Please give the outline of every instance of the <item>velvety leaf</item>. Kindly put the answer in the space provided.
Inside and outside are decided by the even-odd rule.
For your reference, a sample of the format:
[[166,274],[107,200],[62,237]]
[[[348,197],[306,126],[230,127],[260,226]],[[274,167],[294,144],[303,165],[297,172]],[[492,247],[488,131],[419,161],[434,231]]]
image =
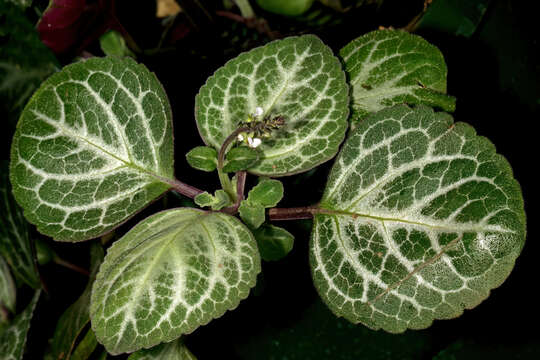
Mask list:
[[267,208],[276,206],[282,198],[284,193],[283,184],[279,180],[271,179],[263,179],[255,186],[249,191],[247,201],[259,204]]
[[418,36],[399,30],[378,30],[366,34],[352,41],[340,51],[352,90],[352,103],[353,113],[350,119],[353,125],[368,115],[389,106],[405,103],[410,104],[423,104],[440,108],[446,111],[453,111],[455,107],[455,98],[446,95],[446,83],[447,69],[443,56],[437,48]]
[[215,195],[212,195],[207,192],[204,192],[198,195],[194,198],[194,202],[201,207],[210,207],[214,210],[219,210],[227,206],[231,205],[231,201],[229,196],[224,190],[218,189],[220,190],[216,190]]
[[217,151],[213,148],[205,146],[198,146],[189,151],[186,155],[186,158],[190,166],[196,169],[204,171],[210,172],[215,170],[217,165]]
[[109,30],[99,38],[101,48],[104,54],[111,56],[118,56],[120,57],[127,56],[136,57],[127,46],[124,39],[120,33],[113,30]]
[[[61,316],[58,321],[51,343],[51,350],[52,354],[55,359],[70,359],[77,340],[86,326],[87,326],[90,320],[89,315],[90,299],[93,283],[100,265],[103,260],[104,254],[102,247],[97,243],[93,243],[90,249],[91,261],[91,274],[87,285],[84,291],[81,295]],[[91,342],[91,339],[86,340]]]
[[311,6],[315,0],[256,0],[257,4],[263,9],[270,12],[277,14],[291,16],[295,16],[300,15],[307,11]]
[[3,127],[6,131],[6,124],[10,132],[15,130],[15,126],[22,110],[28,99],[39,86],[41,82],[55,70],[58,65],[53,53],[41,42],[34,24],[30,22],[22,9],[13,2],[2,1],[0,9],[0,43],[0,96],[0,112],[4,113]]
[[162,359],[173,360],[197,360],[195,356],[191,353],[184,343],[183,338],[178,339],[168,343],[164,343],[156,346],[150,349],[140,350],[131,355],[127,360],[158,360]]
[[477,136],[473,128],[464,123],[453,123],[451,116],[422,106],[414,109],[401,105],[383,110],[363,120],[351,134],[332,169],[320,206],[320,213],[315,216],[310,251],[313,279],[320,295],[334,313],[356,323],[360,322],[371,328],[397,333],[409,328],[420,329],[430,326],[434,319],[447,319],[461,315],[464,309],[473,308],[488,297],[490,290],[500,285],[510,273],[525,241],[525,217],[521,190],[506,159],[495,152],[494,146],[485,138]]
[[233,309],[248,295],[260,270],[260,260],[254,237],[245,226],[234,217],[221,213],[212,213],[190,208],[180,208],[163,211],[143,220],[110,247],[94,284],[90,311],[93,329],[99,342],[113,355],[152,347],[163,342],[168,342],[188,333]]
[[287,255],[292,250],[294,242],[294,236],[285,229],[271,225],[264,225],[254,231],[253,234],[256,238],[261,258],[266,261],[276,261],[281,259]]
[[74,360],[85,360],[89,359],[91,355],[96,348],[98,344],[97,340],[92,330],[89,329],[83,339],[79,343],[73,352],[69,359]]
[[226,162],[222,170],[227,173],[240,171],[248,169],[255,165],[259,159],[259,152],[255,149],[249,147],[243,146],[239,146],[231,149],[226,155]]
[[36,288],[40,286],[40,282],[36,267],[34,263],[30,242],[28,224],[23,215],[22,209],[17,205],[12,195],[8,177],[8,162],[1,159],[0,164],[0,253],[9,264],[15,276],[32,287]]
[[[16,298],[16,288],[8,266],[3,257],[0,254],[0,306],[4,306],[13,313],[15,312]],[[0,314],[0,324],[3,320]]]
[[4,329],[0,336],[0,360],[22,360],[25,348],[27,336],[34,309],[38,301],[40,294],[40,290],[37,290],[30,303],[23,312],[19,314],[8,328]]
[[261,204],[249,202],[250,201],[243,200],[240,205],[238,210],[240,216],[245,223],[253,229],[260,227],[264,223],[265,219],[265,208]]
[[312,35],[277,40],[242,54],[228,62],[211,76],[200,90],[195,102],[195,113],[199,131],[204,141],[218,150],[227,137],[261,108],[263,113],[258,117],[259,121],[268,121],[280,116],[285,123],[272,131],[270,138],[266,138],[258,148],[262,153],[262,160],[249,170],[253,173],[280,176],[307,171],[334,156],[344,138],[349,110],[348,87],[340,62],[320,39]]
[[81,62],[71,64],[45,81],[24,109],[12,145],[10,174],[15,197],[24,209],[26,218],[37,227],[39,231],[60,241],[80,241],[100,236],[119,225],[169,189],[173,173],[173,143],[170,106],[161,85],[152,73],[129,58],[94,58]]

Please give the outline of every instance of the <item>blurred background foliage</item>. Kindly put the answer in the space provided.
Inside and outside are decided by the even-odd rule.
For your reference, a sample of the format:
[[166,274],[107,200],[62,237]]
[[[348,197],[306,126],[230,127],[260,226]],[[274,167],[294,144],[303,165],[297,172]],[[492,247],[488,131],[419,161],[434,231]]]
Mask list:
[[[172,104],[176,137],[176,177],[206,190],[216,189],[219,184],[215,176],[192,170],[185,162],[185,153],[203,142],[198,138],[193,114],[194,97],[208,76],[229,59],[244,51],[278,38],[305,33],[315,33],[336,52],[347,43],[366,32],[382,27],[402,28],[419,34],[441,49],[449,67],[448,92],[458,98],[455,119],[468,122],[497,145],[498,151],[508,158],[523,189],[529,222],[528,241],[509,279],[480,306],[451,321],[437,321],[429,329],[396,335],[371,330],[335,317],[319,299],[312,284],[308,261],[308,246],[311,223],[307,220],[279,224],[295,235],[294,248],[286,259],[266,263],[251,296],[236,309],[186,337],[186,344],[199,359],[343,359],[540,359],[540,346],[535,329],[540,319],[537,299],[534,295],[537,275],[538,232],[535,226],[537,183],[534,173],[537,152],[535,124],[539,119],[540,95],[540,69],[536,12],[531,9],[532,3],[507,0],[231,0],[213,1],[191,0],[149,0],[136,2],[125,0],[0,0],[0,105],[3,141],[0,149],[3,159],[8,159],[10,140],[24,104],[43,80],[66,64],[88,57],[109,55],[132,56],[155,72],[163,84]],[[47,293],[38,306],[29,335],[26,359],[43,359],[59,317],[83,292],[87,281],[84,271],[74,272],[65,266],[89,269],[90,242],[74,245],[53,242],[32,231],[31,235],[42,258],[40,271]],[[303,206],[319,201],[330,163],[314,170],[285,180],[285,199],[279,206]],[[189,199],[170,193],[123,226],[106,240],[110,243],[143,218],[166,207],[195,206]],[[29,300],[32,290],[19,283],[18,298]],[[91,358],[100,358],[104,349],[97,347]]]

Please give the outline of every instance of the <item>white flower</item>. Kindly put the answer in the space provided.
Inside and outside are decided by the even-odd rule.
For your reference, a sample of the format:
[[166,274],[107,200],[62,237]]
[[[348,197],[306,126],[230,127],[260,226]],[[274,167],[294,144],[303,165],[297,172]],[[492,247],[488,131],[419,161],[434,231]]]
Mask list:
[[257,107],[256,106],[255,111],[253,115],[254,117],[258,117],[262,115],[263,115],[264,111],[263,111],[262,107]]
[[240,133],[237,137],[238,142],[239,141],[243,141],[244,140],[244,136],[241,134]]
[[263,141],[259,138],[254,138],[249,137],[248,140],[248,144],[251,148],[255,148],[259,146],[262,142]]

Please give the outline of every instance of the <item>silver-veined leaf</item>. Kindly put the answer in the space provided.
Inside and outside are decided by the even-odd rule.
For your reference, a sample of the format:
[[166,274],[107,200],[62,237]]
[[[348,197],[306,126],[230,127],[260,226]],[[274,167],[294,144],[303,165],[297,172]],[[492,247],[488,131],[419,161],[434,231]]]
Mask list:
[[26,218],[36,226],[40,232],[61,241],[82,241],[106,233],[126,220],[168,189],[173,175],[173,143],[170,105],[161,85],[154,75],[143,66],[128,58],[110,58],[95,58],[69,65],[45,81],[26,106],[21,116],[12,145],[10,174],[15,197],[24,209]]
[[221,213],[214,213],[188,208],[180,208],[163,211],[143,220],[110,247],[93,286],[90,314],[93,328],[97,338],[112,355],[152,347],[160,343],[171,341],[222,315],[226,311],[235,308],[248,294],[260,270],[260,259],[255,240],[247,228],[237,218]]
[[248,170],[253,173],[280,176],[303,172],[309,170],[334,156],[344,138],[349,110],[348,86],[339,61],[328,47],[318,38],[312,35],[277,40],[244,53],[226,63],[211,76],[200,90],[196,98],[195,113],[199,131],[205,143],[219,149],[226,138],[259,107],[264,110],[258,119],[272,119],[278,116],[284,117],[285,124],[272,132],[270,138],[264,138],[259,148],[262,152],[262,160]]
[[156,346],[150,349],[139,350],[130,356],[127,360],[158,360],[162,359],[173,360],[197,360],[193,354],[189,350],[184,343],[183,338],[179,338],[179,339],[168,343],[164,343]]
[[[52,340],[50,341],[52,354],[55,359],[64,359],[69,360],[75,348],[76,341],[80,338],[83,331],[90,321],[89,315],[90,299],[93,283],[100,265],[104,257],[104,253],[103,249],[99,243],[93,243],[90,249],[90,261],[91,265],[89,281],[85,289],[78,299],[66,309],[66,310],[59,318]],[[92,343],[92,335],[87,334],[85,337],[87,341],[79,351],[84,353],[84,346]]]
[[[16,296],[16,288],[9,268],[2,255],[0,255],[0,307],[4,306],[12,312],[15,312]],[[0,313],[0,324],[4,320]]]
[[447,319],[461,315],[464,309],[474,307],[488,297],[490,290],[500,285],[510,273],[525,241],[525,217],[521,190],[508,163],[487,139],[476,135],[474,129],[465,123],[453,123],[451,116],[422,106],[414,109],[401,105],[380,111],[361,122],[348,139],[335,163],[314,221],[310,251],[313,279],[320,295],[334,313],[356,323],[360,322],[373,329],[381,328],[390,332],[401,332],[408,328],[419,329],[428,327],[434,319]]
[[32,287],[37,288],[40,286],[40,281],[36,266],[34,262],[29,235],[29,225],[23,215],[23,211],[17,204],[12,195],[8,175],[8,162],[3,160],[0,163],[0,253],[9,264],[15,276]]
[[446,82],[447,68],[442,54],[437,48],[420,37],[401,30],[378,30],[366,34],[352,41],[340,51],[352,90],[352,105],[353,113],[350,119],[353,125],[369,114],[396,104],[422,104],[440,108],[446,111],[453,111],[455,107],[455,98],[446,95]]
[[39,298],[41,290],[37,290],[30,303],[23,312],[19,314],[8,328],[4,329],[0,336],[0,360],[22,360],[26,343],[27,335],[34,310]]

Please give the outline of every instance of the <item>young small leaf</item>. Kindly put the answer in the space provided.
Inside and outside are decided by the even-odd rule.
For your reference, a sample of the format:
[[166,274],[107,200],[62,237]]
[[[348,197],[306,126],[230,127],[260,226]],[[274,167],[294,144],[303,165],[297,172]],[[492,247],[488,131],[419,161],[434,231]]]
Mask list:
[[93,329],[99,342],[112,354],[134,351],[177,339],[180,335],[189,333],[237,306],[249,293],[260,270],[260,260],[255,240],[247,228],[237,218],[221,213],[212,213],[190,208],[179,208],[164,211],[149,217],[138,224],[110,247],[94,284],[90,311]]
[[29,225],[23,215],[23,211],[16,203],[11,193],[8,176],[8,162],[2,160],[0,163],[0,253],[10,266],[15,276],[29,285],[34,288],[40,287],[40,281],[36,266],[34,263],[29,236]]
[[463,123],[453,123],[452,117],[423,106],[412,109],[402,104],[381,111],[363,120],[351,134],[332,169],[320,206],[321,212],[315,216],[310,247],[310,259],[314,282],[320,295],[334,313],[356,323],[360,322],[373,329],[383,329],[397,334],[408,328],[419,329],[429,327],[433,320],[453,318],[482,302],[492,289],[500,285],[510,273],[525,241],[525,216],[521,191],[509,164],[486,138],[477,136],[473,128]]
[[136,352],[129,356],[128,360],[159,360],[163,359],[172,360],[197,360],[193,354],[189,350],[184,343],[183,338],[181,337],[174,341],[167,343],[163,343],[149,349],[140,350]]
[[60,241],[80,241],[96,237],[113,229],[169,189],[173,177],[173,143],[170,105],[161,85],[152,73],[129,58],[94,58],[69,65],[45,81],[26,106],[19,121],[12,145],[10,175],[15,197],[24,210],[26,218],[37,227],[39,231]]
[[214,210],[219,210],[231,204],[230,196],[223,190],[220,189],[216,191],[214,196],[208,193],[209,192],[204,192],[196,196],[194,200],[197,205],[201,207],[210,207]]
[[[3,257],[0,254],[0,306],[4,306],[13,313],[15,312],[16,296],[16,288],[8,266]],[[0,324],[3,320],[0,314]]]
[[[103,260],[104,254],[103,248],[97,243],[93,243],[90,249],[91,265],[91,274],[87,285],[84,291],[78,299],[71,305],[67,309],[59,318],[51,343],[51,353],[55,359],[69,359],[74,349],[77,339],[80,338],[82,332],[89,322],[89,312],[91,291],[93,283],[100,265]],[[86,340],[91,342],[91,339]]]
[[391,105],[404,103],[411,104],[423,104],[441,108],[446,111],[454,111],[456,98],[446,95],[446,82],[447,68],[441,52],[435,47],[420,37],[401,30],[378,30],[366,34],[352,41],[340,51],[352,89],[352,103],[353,113],[350,119],[353,125],[368,115]]
[[116,31],[110,30],[101,36],[99,40],[101,49],[105,55],[122,57],[123,56],[128,56],[135,57],[132,51],[128,48],[122,35]]
[[262,259],[266,261],[276,261],[281,259],[287,255],[292,250],[294,242],[294,236],[285,229],[271,225],[264,225],[254,231],[253,233],[256,239]]
[[16,317],[9,327],[5,328],[0,335],[0,359],[13,360],[22,360],[25,348],[27,336],[35,306],[37,304],[41,291],[38,289],[26,309]]
[[258,148],[262,153],[261,161],[248,170],[256,174],[282,176],[306,171],[326,161],[335,155],[345,135],[349,110],[349,90],[341,64],[328,47],[316,36],[306,35],[274,41],[237,56],[215,72],[200,90],[195,101],[197,125],[202,138],[210,146],[219,149],[226,138],[261,107],[263,113],[257,117],[260,121],[281,117],[285,124],[271,131],[270,137],[265,139]]
[[243,200],[240,205],[238,210],[240,216],[245,223],[253,229],[257,228],[263,224],[265,220],[265,208],[261,204],[249,202],[250,201]]
[[297,16],[302,14],[308,10],[313,4],[314,0],[256,0],[257,4],[263,9],[270,12],[277,14],[289,16]]
[[254,166],[258,162],[259,158],[259,152],[255,149],[249,147],[243,146],[233,148],[227,153],[226,158],[226,162],[222,170],[227,173],[236,172],[248,169]]
[[284,193],[283,184],[279,180],[273,179],[263,179],[255,186],[249,191],[247,200],[251,203],[256,203],[261,205],[267,208],[276,206],[282,198]]
[[189,151],[186,155],[186,158],[190,166],[196,169],[204,171],[209,172],[216,170],[217,162],[217,152],[214,148],[206,146],[198,146]]

